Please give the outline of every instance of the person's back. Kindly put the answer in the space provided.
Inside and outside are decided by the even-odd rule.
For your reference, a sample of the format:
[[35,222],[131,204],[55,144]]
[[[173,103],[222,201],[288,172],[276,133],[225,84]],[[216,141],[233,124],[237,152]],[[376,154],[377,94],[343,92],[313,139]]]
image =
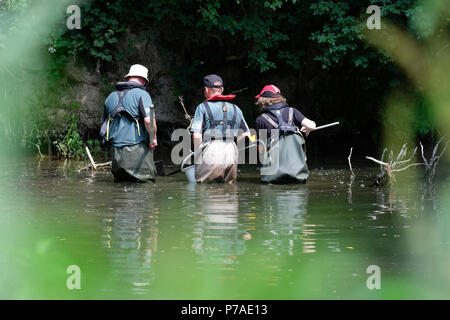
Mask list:
[[[120,117],[118,117],[110,123],[108,135],[105,140],[117,147],[120,147],[128,145],[134,145],[142,142],[148,140],[148,133],[142,120],[150,111],[150,106],[153,107],[150,95],[144,90],[142,86],[132,82],[120,82],[116,84],[116,90],[109,95],[105,101],[104,114],[107,115],[111,114],[117,106],[120,99],[120,95],[123,95],[122,105],[125,110]],[[149,106],[145,109],[140,111],[140,106]]]
[[108,146],[110,155],[112,159],[112,172],[116,181],[137,181],[141,182],[154,181],[156,172],[153,160],[153,149],[157,146],[156,131],[156,121],[154,118],[154,109],[150,95],[144,89],[148,79],[147,77],[148,69],[140,65],[133,65],[126,77],[128,82],[120,82],[116,84],[116,91],[112,92],[106,99],[102,118],[102,126],[100,131],[100,135]]
[[262,113],[256,120],[256,128],[260,139],[267,138],[268,151],[262,157],[263,161],[263,165],[260,172],[262,181],[268,183],[282,183],[305,182],[309,175],[308,168],[306,162],[306,155],[303,149],[304,140],[300,132],[299,127],[304,127],[311,130],[315,128],[315,123],[305,117],[296,109],[289,107],[277,87],[271,85],[264,87],[260,94],[255,97]]
[[196,178],[197,182],[213,181],[223,181],[227,183],[233,183],[237,177],[238,153],[236,142],[250,133],[240,108],[230,102],[236,97],[232,95],[222,96],[223,88],[223,83],[221,77],[214,75],[209,75],[204,78],[205,92],[206,100],[197,106],[193,122],[191,128],[193,134],[195,150],[202,150],[196,153],[200,155],[196,159]]

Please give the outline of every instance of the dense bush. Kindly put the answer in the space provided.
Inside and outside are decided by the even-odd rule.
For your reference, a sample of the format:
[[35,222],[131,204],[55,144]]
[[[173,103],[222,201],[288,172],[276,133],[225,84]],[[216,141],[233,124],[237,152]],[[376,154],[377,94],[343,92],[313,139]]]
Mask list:
[[[389,19],[407,30],[418,39],[426,38],[432,34],[428,25],[417,18],[422,12],[422,7],[412,0],[349,1],[245,0],[179,0],[175,1],[159,0],[87,0],[79,2],[82,12],[82,30],[67,30],[64,18],[53,29],[47,40],[53,59],[48,72],[50,84],[57,81],[68,57],[78,56],[95,65],[100,62],[107,69],[134,51],[132,44],[127,50],[118,50],[117,43],[122,35],[133,30],[146,30],[163,55],[170,63],[172,75],[179,85],[178,92],[192,92],[197,89],[199,80],[204,73],[218,66],[243,70],[232,81],[239,85],[261,87],[260,78],[271,80],[290,77],[299,84],[288,89],[287,96],[302,96],[297,102],[308,106],[307,110],[313,117],[341,121],[345,128],[336,139],[340,141],[352,135],[375,143],[379,138],[379,131],[388,120],[380,107],[384,102],[383,96],[391,89],[408,83],[403,75],[393,63],[391,57],[371,47],[365,40],[367,8],[372,2],[382,8],[382,19]],[[1,25],[14,28],[14,13],[29,5],[29,0],[6,0],[0,4]],[[410,91],[419,98],[412,100],[418,134],[428,134],[432,129],[422,96]],[[0,31],[0,51],[5,36]],[[246,116],[255,114],[247,110]],[[174,54],[181,59],[171,59]],[[395,127],[395,120],[389,123]],[[254,94],[248,93],[249,98]]]

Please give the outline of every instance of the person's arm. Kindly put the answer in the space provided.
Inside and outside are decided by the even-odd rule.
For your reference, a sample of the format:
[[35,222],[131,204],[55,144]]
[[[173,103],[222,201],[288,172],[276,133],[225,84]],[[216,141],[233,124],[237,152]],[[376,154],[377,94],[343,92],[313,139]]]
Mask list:
[[[267,134],[262,137],[261,138],[260,130],[268,130],[261,116],[260,116],[256,119],[255,123],[255,127],[257,134],[257,139],[262,141],[262,139],[264,139],[264,143],[267,144]],[[266,152],[266,148],[260,143],[258,143],[258,151],[260,156],[261,156]]]
[[301,112],[296,109],[295,109],[294,113],[296,121],[296,122],[301,124],[301,131],[305,133],[306,136],[308,136],[311,131],[315,130],[316,126],[316,123],[313,121],[305,117]]
[[[144,117],[144,124],[145,128],[148,133],[149,137],[149,147],[152,151],[158,146],[157,139],[157,127],[155,113],[151,98],[149,94],[146,92],[140,96],[139,101],[139,110],[141,117]],[[153,123],[151,122],[153,118]]]
[[[153,119],[153,130],[152,129],[150,125],[151,121],[151,117],[149,116],[147,117],[145,117],[144,120],[145,127],[149,135],[149,146],[151,150],[153,150],[158,146],[157,139],[157,128],[156,119]],[[153,137],[151,137],[152,133],[152,130],[153,132]]]
[[303,128],[308,131],[312,131],[315,130],[316,126],[316,123],[313,121],[307,118],[306,118],[301,122],[302,126],[302,130],[303,132]]
[[203,131],[204,123],[203,119],[204,117],[204,113],[203,106],[199,104],[196,109],[190,130],[192,134],[192,138],[194,143],[194,151],[197,151],[202,142],[203,136]]
[[197,132],[194,132],[192,135],[194,143],[194,151],[196,152],[199,148],[200,144],[201,146],[202,140],[202,134]]
[[103,123],[107,118],[108,114],[106,105],[106,101],[105,100],[105,104],[104,106],[102,115],[101,120],[101,124],[103,124]]

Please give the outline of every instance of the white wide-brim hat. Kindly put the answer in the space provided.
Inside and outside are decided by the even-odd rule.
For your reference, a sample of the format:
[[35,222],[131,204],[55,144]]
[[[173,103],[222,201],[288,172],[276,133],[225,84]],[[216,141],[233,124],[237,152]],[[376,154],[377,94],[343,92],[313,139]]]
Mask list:
[[131,66],[129,72],[125,77],[125,78],[135,76],[141,77],[147,80],[148,82],[148,69],[145,67],[139,64],[136,64]]

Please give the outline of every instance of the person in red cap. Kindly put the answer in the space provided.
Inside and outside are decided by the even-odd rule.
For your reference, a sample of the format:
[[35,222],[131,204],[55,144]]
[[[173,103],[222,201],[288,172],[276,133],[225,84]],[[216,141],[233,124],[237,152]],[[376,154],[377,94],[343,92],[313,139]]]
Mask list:
[[256,120],[256,128],[259,138],[263,140],[267,139],[267,151],[262,155],[261,160],[263,164],[260,171],[262,181],[268,183],[286,183],[305,182],[309,175],[308,168],[306,162],[306,155],[303,148],[305,142],[301,132],[302,130],[307,137],[308,133],[316,128],[315,122],[308,119],[301,112],[294,108],[289,107],[281,93],[279,88],[273,85],[266,85],[256,97],[256,103],[260,108],[261,114]]
[[238,150],[236,145],[237,141],[249,135],[249,129],[243,115],[241,109],[231,102],[237,96],[233,95],[223,95],[224,88],[222,78],[214,73],[203,77],[203,92],[206,100],[197,106],[191,128],[194,142],[194,148],[197,156],[195,161],[196,165],[195,177],[197,182],[217,181],[218,182],[233,183],[237,178]]

